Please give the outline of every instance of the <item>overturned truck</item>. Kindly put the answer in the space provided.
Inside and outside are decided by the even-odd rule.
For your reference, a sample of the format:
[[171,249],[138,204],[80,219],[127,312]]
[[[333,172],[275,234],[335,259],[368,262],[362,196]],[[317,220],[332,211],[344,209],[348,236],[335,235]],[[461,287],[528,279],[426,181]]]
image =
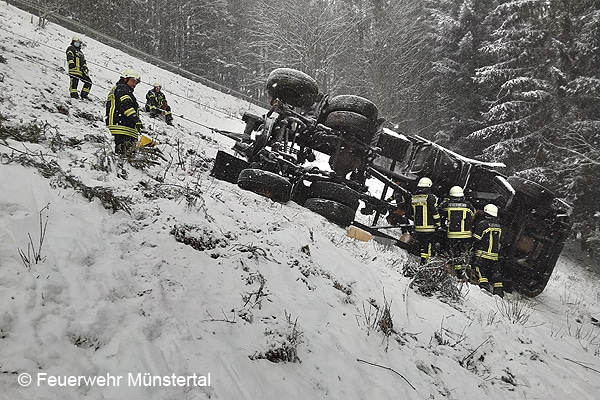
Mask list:
[[[443,199],[453,185],[462,186],[466,195],[479,210],[488,202],[499,206],[499,217],[503,230],[501,259],[507,285],[522,294],[532,297],[541,293],[547,284],[570,230],[571,207],[540,184],[515,176],[508,177],[499,172],[503,164],[482,162],[464,157],[417,135],[405,135],[381,127],[383,121],[375,104],[361,96],[349,95],[328,96],[320,93],[316,81],[305,73],[290,68],[279,68],[272,71],[267,80],[267,91],[271,98],[271,109],[264,115],[245,113],[243,117],[246,127],[243,133],[221,132],[235,139],[234,155],[219,150],[212,171],[213,176],[280,202],[294,201],[342,226],[356,225],[375,236],[384,237],[410,252],[418,253],[414,243],[397,238],[377,224],[379,217],[398,210],[398,205],[386,200],[389,189],[410,196],[420,178],[426,176],[434,180],[433,193]],[[316,157],[316,152],[328,155],[330,168],[326,170],[309,165]],[[380,182],[381,196],[372,196],[367,184],[373,178]],[[355,218],[360,208],[361,214],[374,215],[371,225],[360,223]]]

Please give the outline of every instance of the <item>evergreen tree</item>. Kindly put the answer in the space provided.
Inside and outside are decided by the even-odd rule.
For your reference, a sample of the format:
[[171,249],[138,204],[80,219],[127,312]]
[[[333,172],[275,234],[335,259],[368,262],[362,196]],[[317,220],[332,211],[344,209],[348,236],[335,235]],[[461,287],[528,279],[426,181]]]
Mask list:
[[459,148],[470,156],[477,152],[471,141],[464,140],[472,132],[482,128],[483,93],[478,90],[473,78],[477,69],[485,64],[489,57],[478,50],[482,42],[489,37],[487,26],[482,23],[494,6],[495,1],[453,0],[435,0],[428,3],[428,23],[430,30],[429,39],[433,57],[427,90],[435,101],[436,122],[434,132],[437,140],[451,147]]
[[253,23],[246,28],[245,39],[239,45],[247,50],[245,58],[257,92],[264,91],[265,78],[272,69],[280,67],[287,67],[300,70],[312,76],[318,81],[322,91],[330,92],[339,87],[339,71],[345,67],[341,61],[355,43],[354,24],[347,19],[347,14],[334,3],[323,0],[258,0],[253,9],[249,11]]
[[189,0],[181,3],[177,9],[178,18],[172,18],[172,27],[169,31],[173,33],[171,43],[175,43],[181,37],[181,46],[179,46],[179,61],[184,68],[213,81],[223,82],[224,78],[229,75],[228,71],[230,58],[235,58],[235,53],[230,50],[235,47],[230,33],[234,30],[232,18],[228,11],[226,0]]
[[552,154],[548,169],[552,172],[550,178],[559,192],[571,200],[575,207],[574,222],[574,230],[581,234],[583,248],[598,252],[600,248],[600,208],[598,200],[600,196],[600,153],[600,54],[600,2],[591,0],[584,0],[579,2],[555,1],[551,20],[555,30],[559,34],[554,42],[559,58],[554,74],[557,91],[557,111],[561,117],[555,129],[549,131],[545,143],[550,147]]
[[425,37],[426,28],[421,17],[423,13],[423,3],[408,0],[386,1],[375,0],[372,5],[371,11],[370,34],[363,49],[359,49],[365,59],[362,70],[365,75],[360,80],[362,93],[379,106],[380,115],[388,119],[388,126],[404,132],[420,132],[431,125],[431,118],[429,97],[425,90],[424,71],[428,69],[431,58]]
[[587,199],[598,198],[600,192],[596,185],[589,185],[589,176],[599,177],[597,145],[600,109],[598,100],[600,92],[598,69],[598,1],[573,2],[565,0],[530,0],[506,2],[497,7],[486,21],[495,27],[492,39],[482,46],[482,50],[494,58],[494,62],[477,70],[477,81],[484,89],[484,93],[496,93],[487,99],[489,105],[485,114],[486,126],[468,136],[482,148],[482,154],[488,158],[505,162],[509,167],[509,171],[539,182],[574,201],[576,207],[574,217],[577,228],[587,240],[596,235],[598,206],[592,206]]

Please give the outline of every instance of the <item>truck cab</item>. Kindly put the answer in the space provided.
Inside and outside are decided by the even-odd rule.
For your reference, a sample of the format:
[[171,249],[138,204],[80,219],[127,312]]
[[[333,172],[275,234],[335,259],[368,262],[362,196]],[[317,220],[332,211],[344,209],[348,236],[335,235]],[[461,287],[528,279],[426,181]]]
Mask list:
[[433,180],[432,192],[441,199],[445,198],[453,185],[463,186],[466,196],[478,210],[490,202],[499,207],[499,221],[503,228],[501,258],[506,279],[513,288],[523,294],[534,297],[543,291],[555,266],[570,230],[571,207],[546,188],[536,183],[517,176],[506,177],[500,170],[506,166],[501,163],[490,163],[467,158],[419,136],[401,134],[384,128],[377,137],[378,156],[373,160],[372,167],[410,192],[414,192],[419,179],[426,176]]

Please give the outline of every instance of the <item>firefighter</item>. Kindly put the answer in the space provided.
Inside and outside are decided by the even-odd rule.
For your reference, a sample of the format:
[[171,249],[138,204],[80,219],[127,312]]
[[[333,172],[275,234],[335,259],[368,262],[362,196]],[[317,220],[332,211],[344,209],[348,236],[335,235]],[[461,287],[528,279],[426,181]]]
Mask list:
[[431,256],[433,246],[436,240],[436,231],[440,226],[440,216],[438,210],[437,197],[431,193],[432,180],[426,177],[422,177],[417,184],[417,191],[412,197],[411,201],[413,218],[414,222],[415,238],[419,244],[421,264],[427,263]]
[[454,261],[454,270],[459,280],[464,278],[464,272],[463,257],[470,249],[472,234],[472,220],[475,210],[471,202],[465,199],[463,189],[459,186],[453,186],[449,192],[449,199],[447,199],[440,205],[442,221],[446,231],[447,247],[449,255]]
[[[500,241],[502,232],[502,229],[497,219],[498,213],[498,208],[493,204],[487,204],[484,208],[484,217],[473,228],[473,244],[474,256],[471,264],[475,267],[478,278],[478,282],[480,287],[501,297],[504,297],[502,278],[499,262]],[[490,280],[493,284],[493,289],[490,288]]]
[[[68,72],[70,79],[70,85],[69,89],[71,98],[89,99],[89,94],[92,86],[92,82],[90,78],[88,69],[84,55],[82,51],[83,43],[79,36],[73,36],[71,43],[66,50],[66,54],[68,66]],[[78,90],[79,80],[83,81],[83,86],[81,90],[81,96],[79,95]]]
[[400,190],[396,189],[390,198],[385,201],[391,202],[393,200],[395,203],[395,208],[389,212],[386,218],[387,222],[391,225],[400,227],[402,234],[400,241],[404,242],[406,243],[409,237],[409,229],[410,223],[408,216],[411,210],[411,196],[409,192],[404,190]]
[[146,95],[146,101],[145,110],[150,113],[150,117],[155,118],[160,115],[164,116],[165,122],[169,125],[173,126],[173,118],[170,107],[167,102],[165,94],[161,91],[162,85],[160,82],[155,82],[153,85],[153,89],[149,90]]
[[106,124],[115,141],[115,153],[123,155],[128,155],[135,149],[142,126],[139,116],[139,108],[138,103],[133,93],[135,88],[140,81],[140,75],[136,70],[129,68],[122,73],[118,82],[111,90],[108,96],[106,104]]

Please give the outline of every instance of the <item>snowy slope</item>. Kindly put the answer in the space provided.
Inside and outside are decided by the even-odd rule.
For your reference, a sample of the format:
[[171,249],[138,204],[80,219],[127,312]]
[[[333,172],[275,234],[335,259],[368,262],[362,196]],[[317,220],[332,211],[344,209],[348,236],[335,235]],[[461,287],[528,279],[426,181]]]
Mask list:
[[[344,230],[294,203],[280,204],[208,176],[217,150],[228,150],[233,142],[208,128],[243,131],[239,117],[250,105],[166,72],[92,40],[86,40],[95,100],[91,103],[69,100],[63,53],[73,33],[52,24],[41,31],[31,24],[29,15],[0,2],[0,48],[4,61],[0,65],[0,307],[0,399],[235,399],[597,399],[600,388],[600,294],[597,277],[563,257],[545,292],[531,300],[508,294],[503,301],[464,285],[460,302],[444,302],[415,292],[401,270],[410,257],[403,251],[348,239]],[[143,74],[135,95],[142,100],[152,81],[161,80],[175,115],[175,128],[142,116],[146,125],[159,140],[166,159],[143,169],[127,165],[128,179],[117,178],[111,140],[103,122],[103,100],[121,70],[133,66]],[[376,307],[390,310],[392,326],[387,337],[377,323]],[[297,362],[272,362],[267,359],[286,358]]]

